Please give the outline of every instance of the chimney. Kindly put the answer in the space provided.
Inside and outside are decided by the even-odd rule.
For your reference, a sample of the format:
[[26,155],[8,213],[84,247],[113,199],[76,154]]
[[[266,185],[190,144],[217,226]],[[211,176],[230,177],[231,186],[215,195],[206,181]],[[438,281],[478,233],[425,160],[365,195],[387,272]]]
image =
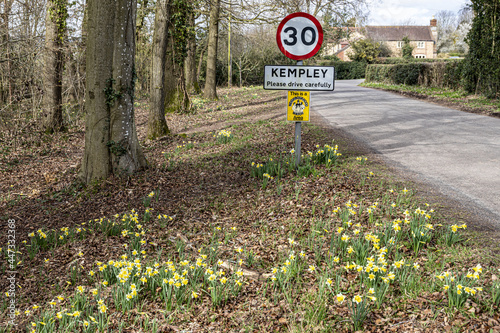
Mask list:
[[433,57],[436,58],[437,56],[437,42],[439,37],[438,32],[437,25],[437,21],[434,16],[433,16],[431,20],[430,21],[430,27],[431,33],[434,43]]

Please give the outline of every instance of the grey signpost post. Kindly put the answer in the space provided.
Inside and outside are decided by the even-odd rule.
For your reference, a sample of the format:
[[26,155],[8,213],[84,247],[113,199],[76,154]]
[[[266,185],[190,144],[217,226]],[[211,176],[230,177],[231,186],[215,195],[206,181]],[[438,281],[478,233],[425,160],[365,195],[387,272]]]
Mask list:
[[[295,168],[298,169],[301,159],[301,121],[300,121],[295,122]],[[303,61],[302,60],[298,60],[297,62],[297,66],[301,66],[303,65]]]

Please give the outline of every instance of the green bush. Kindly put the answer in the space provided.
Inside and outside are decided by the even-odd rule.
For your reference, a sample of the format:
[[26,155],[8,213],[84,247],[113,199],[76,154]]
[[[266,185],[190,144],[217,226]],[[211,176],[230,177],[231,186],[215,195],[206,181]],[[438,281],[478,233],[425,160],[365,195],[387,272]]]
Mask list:
[[464,84],[464,60],[455,60],[457,61],[447,62],[444,71],[443,78],[444,82],[444,86],[449,88],[456,89],[463,88]]
[[365,62],[360,62],[354,61],[350,62],[342,61],[319,61],[316,65],[323,66],[334,66],[335,68],[336,80],[359,79],[365,78],[366,68],[368,64]]
[[395,64],[416,63],[429,63],[438,62],[457,61],[454,59],[443,59],[421,58],[407,58],[407,59],[399,57],[391,57],[387,58],[377,58],[377,60],[373,63],[378,64]]
[[442,62],[424,63],[418,62],[391,64],[377,64],[369,65],[366,70],[366,82],[378,82],[392,84],[421,85],[432,87],[447,87],[456,89],[462,87],[462,81],[463,61],[451,61],[449,62]]
[[497,19],[499,13],[498,0],[471,0],[470,8],[475,13],[472,24],[466,39],[469,46],[469,51],[465,59],[463,69],[464,87],[467,92],[474,93],[480,93],[489,98],[496,98],[500,97],[500,49],[497,44],[500,39],[500,20]]
[[428,63],[424,64],[423,72],[419,80],[419,84],[424,86],[433,87],[445,87],[455,89],[462,88],[462,81],[463,61],[448,61],[450,62]]
[[395,84],[418,85],[420,76],[423,72],[424,65],[417,63],[411,63],[407,64],[383,65],[368,65],[366,72],[366,82],[381,82]]
[[352,54],[350,54],[350,58],[355,61],[362,62],[372,63],[376,60],[380,52],[380,43],[378,43],[368,39],[361,39],[351,43]]
[[416,85],[419,83],[419,78],[423,72],[424,64],[414,63],[409,64],[404,64],[394,65],[392,73],[392,79],[395,83],[395,84]]
[[367,66],[366,71],[365,81],[368,82],[373,82],[390,83],[389,75],[389,71],[391,67],[391,65],[374,64]]

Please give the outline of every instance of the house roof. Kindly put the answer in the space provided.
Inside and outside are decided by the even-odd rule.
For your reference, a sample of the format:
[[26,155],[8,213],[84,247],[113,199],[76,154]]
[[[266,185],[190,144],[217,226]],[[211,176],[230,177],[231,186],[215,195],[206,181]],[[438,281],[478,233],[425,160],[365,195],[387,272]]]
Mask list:
[[415,41],[433,41],[431,29],[429,26],[367,26],[363,28],[366,32],[366,36],[371,39],[375,41],[400,41],[403,37],[407,36],[410,40]]

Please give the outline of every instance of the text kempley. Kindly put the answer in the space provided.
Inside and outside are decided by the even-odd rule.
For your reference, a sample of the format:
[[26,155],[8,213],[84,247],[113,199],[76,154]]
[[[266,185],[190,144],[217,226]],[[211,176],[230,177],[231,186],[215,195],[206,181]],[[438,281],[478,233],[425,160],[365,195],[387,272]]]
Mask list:
[[316,69],[294,68],[273,68],[271,71],[271,77],[280,77],[284,78],[291,77],[301,78],[299,77],[316,78],[325,78],[328,71],[328,69],[322,69],[314,68]]

